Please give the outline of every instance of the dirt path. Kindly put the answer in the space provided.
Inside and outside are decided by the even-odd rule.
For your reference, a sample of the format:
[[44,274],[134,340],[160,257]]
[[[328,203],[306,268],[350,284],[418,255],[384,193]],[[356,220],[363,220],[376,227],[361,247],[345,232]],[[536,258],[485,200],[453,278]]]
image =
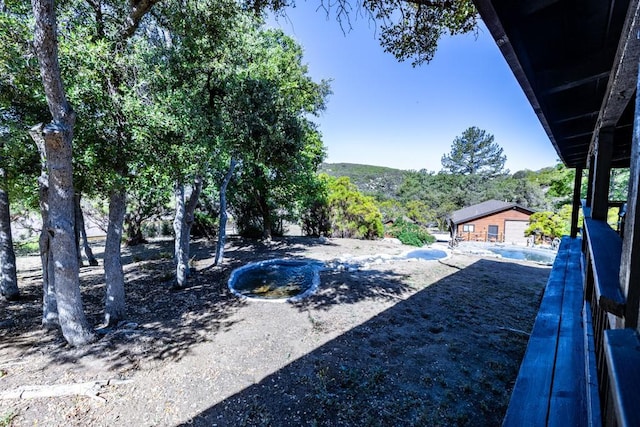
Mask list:
[[[0,425],[176,426],[189,424],[207,426],[343,426],[500,425],[550,267],[457,254],[443,261],[398,260],[372,264],[358,271],[328,270],[321,273],[321,287],[315,295],[297,304],[244,301],[232,296],[225,285],[231,270],[250,261],[282,257],[328,260],[375,254],[398,255],[412,249],[387,240],[371,242],[343,239],[321,240],[289,238],[269,243],[231,239],[226,253],[230,259],[222,268],[212,266],[213,246],[201,241],[194,245],[196,273],[188,290],[171,291],[171,242],[157,242],[125,252],[129,322],[103,336],[100,341],[84,349],[67,348],[60,336],[39,329],[40,296],[38,263],[21,260],[20,286],[24,296],[18,304],[0,303],[0,382],[0,394],[26,386],[71,385],[111,379],[125,382],[95,387],[97,398],[82,395],[26,399],[0,399]],[[101,267],[82,267],[82,289],[88,315],[93,324],[99,324],[104,287]]]

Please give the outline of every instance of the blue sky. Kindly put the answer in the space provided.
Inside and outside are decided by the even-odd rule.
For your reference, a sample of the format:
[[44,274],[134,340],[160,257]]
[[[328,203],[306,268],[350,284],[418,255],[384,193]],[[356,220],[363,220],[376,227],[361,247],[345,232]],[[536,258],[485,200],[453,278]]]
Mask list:
[[314,80],[331,79],[332,94],[329,98],[327,109],[316,121],[319,125],[328,154],[326,161],[332,163],[344,162],[376,165],[404,169],[440,171],[442,155],[449,152],[454,138],[471,126],[476,126],[492,134],[507,156],[507,167],[512,172],[523,169],[535,170],[556,164],[558,157],[527,100],[487,30],[483,26],[477,39],[474,35],[443,37],[433,62],[414,68],[407,62],[400,63],[390,54],[384,52],[377,40],[374,27],[363,17],[353,23],[353,29],[345,35],[334,18],[328,19],[323,11],[315,11],[318,2],[310,0],[287,10],[288,20],[281,18],[275,23],[304,47],[304,59]]

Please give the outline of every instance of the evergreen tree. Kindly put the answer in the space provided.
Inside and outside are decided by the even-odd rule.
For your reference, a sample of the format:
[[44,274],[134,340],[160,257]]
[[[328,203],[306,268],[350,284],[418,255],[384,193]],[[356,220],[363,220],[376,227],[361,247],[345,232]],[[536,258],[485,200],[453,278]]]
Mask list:
[[494,136],[476,127],[471,127],[463,132],[461,136],[456,137],[451,147],[450,153],[443,156],[441,161],[444,169],[453,174],[468,175],[476,175],[484,177],[495,177],[509,172],[503,169],[507,158],[503,153],[503,149],[494,141]]

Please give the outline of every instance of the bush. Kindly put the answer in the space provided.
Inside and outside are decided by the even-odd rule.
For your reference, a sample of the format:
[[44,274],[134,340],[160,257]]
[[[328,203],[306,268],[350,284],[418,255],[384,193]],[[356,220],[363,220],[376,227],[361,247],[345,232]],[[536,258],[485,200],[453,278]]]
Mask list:
[[144,236],[149,238],[153,238],[157,237],[158,233],[158,228],[156,224],[152,222],[148,222],[150,223],[143,223],[142,228],[142,232]]
[[420,247],[426,244],[430,244],[435,242],[435,237],[429,233],[425,227],[408,222],[402,219],[397,219],[388,231],[388,234],[393,237],[397,238],[404,244]]
[[304,235],[314,237],[329,236],[331,228],[330,213],[328,203],[328,175],[319,175],[310,187],[309,191],[305,195],[302,201],[301,214],[301,224]]
[[303,233],[307,236],[317,237],[330,235],[331,224],[329,218],[329,210],[326,201],[321,201],[316,201],[303,212],[301,220]]
[[14,242],[14,250],[16,256],[26,256],[38,254],[40,253],[39,240],[35,238],[30,239],[22,241],[18,241]]
[[195,238],[202,238],[213,239],[217,236],[218,230],[218,217],[213,217],[209,214],[199,211],[194,211],[194,221],[191,230],[191,235]]
[[174,235],[173,234],[173,229],[172,224],[171,222],[167,220],[163,220],[161,223],[160,230],[160,235],[165,237]]
[[367,239],[375,239],[383,236],[384,229],[382,223],[382,216],[372,197],[362,195],[346,176],[335,179],[329,179],[328,190],[329,188],[328,203],[332,237]]

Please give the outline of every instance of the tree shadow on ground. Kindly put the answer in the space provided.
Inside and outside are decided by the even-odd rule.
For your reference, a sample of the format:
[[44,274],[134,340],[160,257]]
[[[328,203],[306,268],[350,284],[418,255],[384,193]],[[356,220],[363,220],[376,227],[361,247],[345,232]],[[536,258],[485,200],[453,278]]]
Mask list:
[[407,276],[395,273],[390,267],[389,269],[368,269],[353,271],[326,269],[320,272],[321,284],[317,292],[306,298],[293,304],[301,310],[313,309],[318,310],[328,310],[333,306],[341,304],[353,304],[366,299],[374,299],[380,301],[389,301],[399,298],[412,288],[406,282]]
[[[20,282],[22,296],[17,303],[0,302],[0,318],[12,319],[12,324],[0,331],[0,353],[20,355],[24,357],[40,353],[50,359],[50,363],[61,364],[72,364],[87,356],[97,357],[107,369],[121,373],[134,369],[140,362],[163,359],[178,360],[185,356],[193,346],[206,340],[222,328],[228,328],[232,324],[227,320],[243,303],[228,292],[226,286],[227,271],[222,270],[210,271],[206,274],[195,273],[190,279],[189,286],[182,290],[173,290],[173,260],[165,255],[171,247],[172,242],[153,243],[150,248],[137,247],[126,249],[123,258],[124,264],[127,310],[126,320],[118,328],[98,330],[98,342],[79,348],[69,348],[58,330],[46,331],[40,327],[42,304],[41,276],[35,277],[30,270],[29,278]],[[105,284],[102,267],[81,267],[81,288],[85,312],[88,322],[96,327],[103,322]]]
[[[451,268],[451,274],[390,307],[241,391],[228,397],[193,417],[181,425],[212,426],[421,426],[452,425],[495,426],[501,423],[534,320],[549,269],[499,261],[479,260],[463,269]],[[320,296],[299,304],[300,309],[325,309],[331,305],[353,301],[345,297],[353,287],[337,295]],[[393,283],[394,279],[385,272],[364,273],[364,280],[374,284],[376,275],[387,275],[386,282]],[[335,282],[346,282],[344,276],[328,274]],[[404,286],[398,277],[398,290]],[[321,326],[315,333],[323,334]]]
[[[147,244],[123,248],[122,259],[125,276],[127,311],[126,321],[117,328],[100,331],[98,342],[78,349],[68,347],[60,332],[43,330],[40,325],[42,313],[42,277],[39,267],[30,266],[22,270],[20,276],[21,298],[14,302],[0,301],[0,354],[27,357],[36,354],[43,354],[54,364],[72,364],[87,356],[97,357],[107,369],[123,373],[146,361],[161,360],[180,360],[196,345],[209,339],[223,328],[229,328],[234,324],[228,319],[247,302],[232,295],[226,286],[231,270],[252,261],[283,257],[299,258],[306,246],[318,244],[326,245],[330,243],[308,238],[288,238],[265,242],[230,237],[231,249],[226,251],[224,265],[215,268],[210,262],[215,252],[215,244],[204,240],[193,242],[191,248],[195,269],[186,288],[181,290],[171,289],[175,279],[173,259],[173,239],[158,239]],[[81,288],[85,312],[90,324],[97,328],[103,321],[105,287],[102,254],[97,252],[96,257],[100,263],[99,267],[82,266],[80,270]]]

